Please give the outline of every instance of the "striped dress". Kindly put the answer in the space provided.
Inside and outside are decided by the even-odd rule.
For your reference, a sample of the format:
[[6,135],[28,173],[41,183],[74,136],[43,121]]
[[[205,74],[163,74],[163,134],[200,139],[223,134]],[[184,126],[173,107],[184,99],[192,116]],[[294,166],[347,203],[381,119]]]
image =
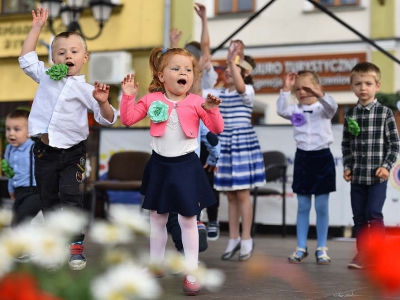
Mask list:
[[251,117],[254,98],[254,88],[250,85],[246,85],[246,92],[242,95],[235,91],[230,93],[227,88],[203,90],[203,97],[211,94],[219,97],[222,101],[219,108],[224,120],[224,130],[219,136],[221,144],[221,154],[218,163],[219,170],[215,175],[214,186],[217,191],[232,191],[248,189],[265,184],[265,171],[263,159],[257,136],[251,123]]

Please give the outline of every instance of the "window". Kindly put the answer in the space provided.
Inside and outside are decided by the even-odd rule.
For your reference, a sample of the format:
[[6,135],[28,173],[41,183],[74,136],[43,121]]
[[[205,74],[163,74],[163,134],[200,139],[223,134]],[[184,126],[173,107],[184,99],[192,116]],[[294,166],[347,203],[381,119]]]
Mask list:
[[345,6],[350,5],[354,6],[359,5],[359,0],[319,0],[318,2],[323,5],[326,6]]
[[36,8],[36,0],[2,0],[2,12],[3,14],[22,13],[30,12],[32,10]]
[[254,2],[254,0],[215,0],[215,10],[216,14],[229,14],[245,12],[253,12],[255,7]]

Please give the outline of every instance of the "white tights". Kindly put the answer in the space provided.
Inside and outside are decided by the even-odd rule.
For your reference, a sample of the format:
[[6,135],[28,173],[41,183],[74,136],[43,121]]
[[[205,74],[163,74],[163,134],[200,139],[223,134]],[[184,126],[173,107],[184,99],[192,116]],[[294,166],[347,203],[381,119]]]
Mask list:
[[[157,265],[162,264],[164,260],[165,250],[168,238],[166,224],[168,220],[168,214],[159,214],[155,211],[150,211],[150,263]],[[198,258],[199,240],[196,216],[186,217],[178,214],[178,220],[182,233],[182,242],[185,254],[185,256],[187,271],[192,271],[197,269],[198,265]]]

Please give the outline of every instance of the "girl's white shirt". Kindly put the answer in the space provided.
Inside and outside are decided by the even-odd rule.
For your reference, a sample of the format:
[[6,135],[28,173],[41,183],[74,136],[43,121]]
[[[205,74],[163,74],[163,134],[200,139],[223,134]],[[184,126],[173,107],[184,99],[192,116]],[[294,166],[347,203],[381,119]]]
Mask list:
[[[326,94],[316,102],[310,105],[294,104],[290,104],[291,92],[283,92],[281,89],[277,104],[277,112],[279,116],[290,120],[293,114],[300,114],[304,116],[306,123],[300,126],[293,126],[293,134],[298,148],[305,151],[314,151],[329,148],[333,141],[332,127],[331,120],[334,116],[337,110],[338,106],[334,99],[330,95]],[[304,111],[312,111],[312,113],[306,112]]]

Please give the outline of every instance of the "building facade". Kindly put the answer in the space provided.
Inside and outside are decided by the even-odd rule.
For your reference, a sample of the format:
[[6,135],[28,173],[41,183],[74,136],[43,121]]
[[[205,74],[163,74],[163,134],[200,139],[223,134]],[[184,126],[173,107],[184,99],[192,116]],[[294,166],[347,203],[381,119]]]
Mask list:
[[[262,12],[235,35],[231,39],[241,39],[246,46],[245,54],[255,57],[257,66],[254,72],[256,99],[254,110],[260,124],[284,124],[288,122],[276,115],[275,104],[286,73],[306,69],[315,70],[320,77],[325,91],[333,96],[340,106],[334,122],[341,123],[345,112],[349,105],[354,105],[357,101],[350,89],[348,74],[352,68],[358,61],[369,61],[378,65],[382,72],[382,84],[381,91],[385,93],[394,93],[400,90],[400,65],[372,45],[362,39],[360,35],[374,42],[400,61],[400,1],[382,0],[322,0],[316,1],[331,12],[339,19],[359,34],[349,29],[307,0],[229,0],[198,0],[207,6],[211,44],[211,48],[216,48],[226,39],[243,25],[255,13],[261,10],[270,3]],[[222,48],[213,54],[213,59],[218,64],[224,64],[227,52],[228,41]],[[201,23],[195,18],[195,36],[200,36]]]

